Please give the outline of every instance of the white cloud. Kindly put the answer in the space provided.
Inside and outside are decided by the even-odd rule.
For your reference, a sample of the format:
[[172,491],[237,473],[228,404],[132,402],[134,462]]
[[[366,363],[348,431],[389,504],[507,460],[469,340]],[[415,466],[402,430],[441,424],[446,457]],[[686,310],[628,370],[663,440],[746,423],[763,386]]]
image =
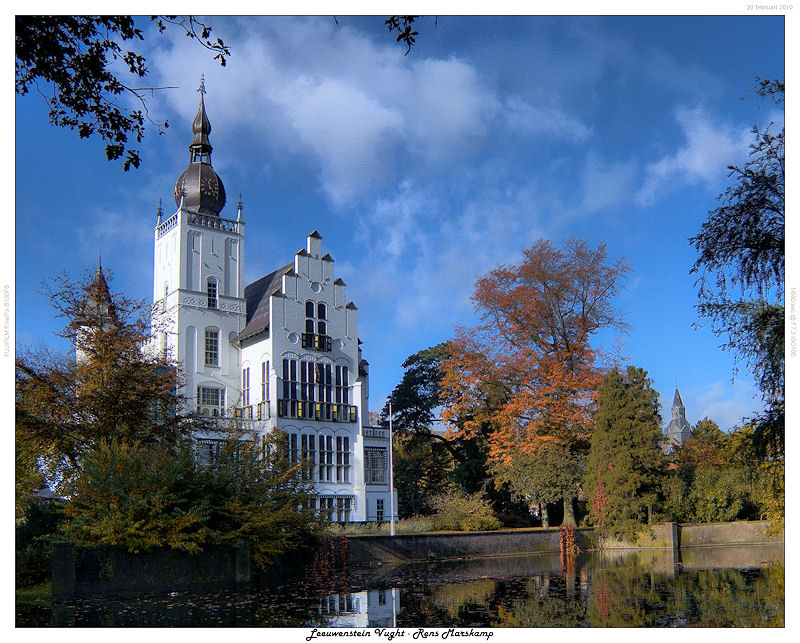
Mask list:
[[[680,392],[686,408],[687,419],[693,427],[698,421],[706,417],[716,422],[725,431],[737,426],[741,426],[743,418],[752,416],[760,407],[760,402],[755,396],[755,390],[751,382],[744,379],[737,379],[733,383],[729,382],[716,381],[702,387],[697,387]],[[668,419],[672,400],[670,395],[669,401],[665,399],[664,417]]]
[[701,108],[679,110],[676,115],[676,119],[685,137],[685,144],[674,153],[663,157],[659,160],[646,166],[644,182],[636,196],[637,202],[641,205],[651,205],[661,193],[668,192],[683,184],[695,184],[701,182],[714,186],[725,175],[727,166],[744,158],[751,138],[750,129],[737,130],[732,127],[716,122]]
[[580,210],[582,214],[590,214],[611,208],[625,202],[630,198],[636,169],[632,162],[617,162],[603,160],[592,154],[587,157],[582,173],[580,182],[582,197]]
[[542,135],[579,142],[584,142],[590,138],[591,132],[589,127],[575,118],[553,107],[533,105],[529,102],[517,96],[509,96],[505,102],[503,112],[507,127],[511,131],[533,135]]
[[218,164],[246,163],[251,168],[255,158],[270,159],[270,163],[306,167],[315,188],[320,186],[335,206],[342,208],[365,198],[374,198],[402,179],[460,167],[499,153],[496,144],[498,132],[534,140],[544,138],[583,142],[590,136],[590,129],[574,117],[549,104],[519,97],[503,98],[473,64],[452,56],[445,58],[406,57],[390,38],[374,42],[363,33],[346,26],[335,28],[329,19],[299,18],[264,18],[256,20],[234,19],[227,24],[236,37],[235,51],[224,70],[209,60],[209,53],[188,39],[155,39],[159,50],[151,56],[153,83],[182,87],[157,96],[155,101],[166,101],[182,123],[192,118],[197,106],[196,88],[204,71],[208,93],[206,101],[214,130],[213,144],[224,145],[228,153]]

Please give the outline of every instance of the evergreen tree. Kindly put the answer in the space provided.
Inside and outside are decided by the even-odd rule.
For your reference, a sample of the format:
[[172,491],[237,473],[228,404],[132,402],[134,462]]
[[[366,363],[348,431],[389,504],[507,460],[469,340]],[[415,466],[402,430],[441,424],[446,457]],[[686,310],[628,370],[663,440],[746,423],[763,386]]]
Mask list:
[[643,369],[629,366],[624,374],[614,369],[604,379],[599,391],[598,407],[587,465],[586,490],[591,503],[591,519],[604,534],[633,538],[639,525],[649,520],[658,494],[663,457],[659,444],[661,438],[658,394],[652,387],[652,383]]

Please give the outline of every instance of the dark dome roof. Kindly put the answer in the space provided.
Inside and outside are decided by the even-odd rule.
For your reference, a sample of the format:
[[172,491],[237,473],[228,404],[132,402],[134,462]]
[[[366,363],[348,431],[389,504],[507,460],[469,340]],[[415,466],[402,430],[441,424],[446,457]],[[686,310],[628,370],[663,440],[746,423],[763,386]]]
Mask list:
[[176,205],[180,206],[182,193],[184,197],[184,206],[204,214],[218,215],[226,203],[226,195],[223,183],[212,167],[205,163],[191,163],[181,175],[176,182],[174,190],[174,198]]

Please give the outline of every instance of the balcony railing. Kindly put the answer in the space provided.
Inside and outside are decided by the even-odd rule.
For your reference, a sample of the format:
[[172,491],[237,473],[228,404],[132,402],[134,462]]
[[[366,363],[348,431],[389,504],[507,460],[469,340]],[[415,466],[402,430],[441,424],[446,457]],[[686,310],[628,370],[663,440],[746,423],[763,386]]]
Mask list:
[[330,352],[332,343],[331,341],[331,337],[327,335],[321,335],[310,333],[302,333],[301,342],[302,348],[325,352]]
[[388,430],[374,427],[364,427],[362,431],[364,438],[370,438],[389,439]]
[[219,418],[221,420],[265,420],[270,418],[269,402],[267,401],[252,405],[241,407],[232,407],[224,409],[214,406],[202,406],[197,410],[202,416],[207,417]]
[[350,404],[278,399],[278,417],[349,423],[354,423],[358,421],[357,407]]

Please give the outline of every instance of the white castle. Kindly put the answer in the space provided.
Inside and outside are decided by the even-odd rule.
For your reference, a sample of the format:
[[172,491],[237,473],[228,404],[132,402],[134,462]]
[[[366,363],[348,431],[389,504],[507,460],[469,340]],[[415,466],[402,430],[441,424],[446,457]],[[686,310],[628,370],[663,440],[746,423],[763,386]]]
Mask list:
[[185,398],[194,402],[199,413],[219,420],[219,430],[196,433],[200,459],[207,461],[217,456],[225,439],[225,429],[233,424],[257,439],[276,429],[288,434],[290,459],[310,462],[318,510],[339,522],[381,520],[397,514],[390,509],[389,435],[387,430],[368,426],[369,364],[360,355],[356,305],[347,300],[345,282],[334,274],[334,259],[322,250],[322,238],[316,230],[307,236],[305,246],[289,261],[248,286],[243,285],[245,226],[240,198],[235,219],[219,216],[226,202],[225,187],[211,165],[210,124],[204,106],[205,87],[201,81],[199,109],[192,125],[189,165],[176,181],[174,195],[177,211],[165,219],[160,206],[155,230],[153,299],[155,346],[172,354],[183,369]]

